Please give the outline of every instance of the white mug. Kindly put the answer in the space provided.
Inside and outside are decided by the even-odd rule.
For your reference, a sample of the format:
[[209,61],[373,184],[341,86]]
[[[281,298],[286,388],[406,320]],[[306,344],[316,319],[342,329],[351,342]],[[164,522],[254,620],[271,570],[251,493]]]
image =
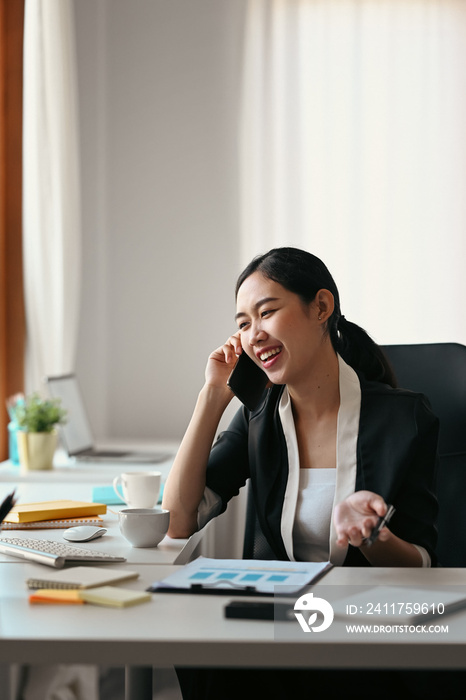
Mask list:
[[[158,501],[160,492],[161,480],[161,472],[149,472],[129,472],[123,473],[113,479],[113,487],[118,496],[124,500],[129,507],[134,508],[143,508],[147,509],[154,508]],[[121,483],[122,495],[118,488]]]
[[119,511],[119,524],[122,535],[135,547],[156,547],[168,531],[170,515],[169,511],[159,508],[150,509],[138,508],[127,508]]

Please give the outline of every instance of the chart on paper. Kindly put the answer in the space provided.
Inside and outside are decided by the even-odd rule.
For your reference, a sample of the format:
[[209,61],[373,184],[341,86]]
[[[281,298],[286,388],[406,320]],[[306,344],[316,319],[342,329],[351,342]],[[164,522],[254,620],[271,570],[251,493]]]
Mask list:
[[310,583],[330,566],[328,562],[295,562],[240,560],[223,560],[200,557],[175,573],[162,580],[153,584],[151,590],[156,591],[160,589],[187,590],[194,590],[198,587],[232,591],[236,589],[241,590],[252,590],[257,593],[274,594],[276,585],[286,586],[289,593],[296,591]]

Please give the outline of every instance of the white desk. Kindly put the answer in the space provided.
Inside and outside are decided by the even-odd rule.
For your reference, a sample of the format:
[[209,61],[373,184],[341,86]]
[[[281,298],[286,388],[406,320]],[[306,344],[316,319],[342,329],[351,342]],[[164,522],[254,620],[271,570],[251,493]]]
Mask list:
[[[67,463],[63,461],[61,466],[48,471],[29,472],[21,475],[19,467],[12,466],[8,461],[0,464],[0,493],[0,500],[12,491],[12,484],[16,485],[16,490],[19,502],[29,502],[67,499],[92,501],[92,488],[97,485],[106,486],[112,484],[113,478],[124,471],[149,471],[156,470],[162,472],[162,482],[166,479],[172,460],[156,465],[91,463],[91,462]],[[174,564],[189,540],[173,540],[167,537],[156,548],[144,549],[133,548],[120,534],[118,524],[118,512],[123,506],[110,505],[103,517],[103,526],[109,529],[103,537],[88,543],[77,543],[79,547],[104,551],[126,557],[128,563]],[[31,537],[62,540],[63,529],[46,529],[42,530],[2,530],[2,537]],[[11,562],[12,558],[0,552],[0,562]]]
[[[48,484],[52,483],[81,482],[97,485],[98,484],[110,483],[115,476],[126,471],[161,471],[162,479],[165,480],[171,467],[177,448],[176,443],[158,443],[154,449],[161,452],[173,453],[165,461],[157,463],[133,463],[120,461],[112,462],[79,460],[69,459],[61,450],[57,450],[54,459],[54,468],[50,470],[33,470],[25,472],[18,466],[13,465],[9,460],[0,463],[0,482],[13,483],[17,484],[26,483]],[[128,447],[128,445],[112,444],[113,448]]]
[[[223,617],[223,606],[233,596],[155,594],[150,603],[122,610],[108,609],[91,606],[67,607],[65,616],[61,607],[29,605],[24,582],[29,575],[45,572],[43,567],[7,557],[0,564],[0,656],[7,663],[72,663],[137,666],[147,682],[153,666],[189,665],[194,666],[334,667],[349,668],[373,667],[445,669],[466,668],[466,610],[445,618],[451,631],[447,637],[409,635],[392,637],[359,634],[348,639],[341,623],[333,623],[330,635],[304,635],[295,621],[287,623],[229,620]],[[327,585],[411,585],[434,588],[448,584],[466,587],[466,569],[359,569],[339,568],[331,571],[315,589],[316,594]],[[20,483],[23,500],[40,500],[68,497],[90,499],[92,484],[109,483],[115,474],[125,470],[121,465],[101,466],[97,475],[90,465],[79,465],[79,469],[65,474],[58,479],[59,471],[37,474],[37,481]],[[160,546],[152,550],[131,550],[127,565],[139,571],[141,578],[125,585],[140,590],[145,589],[151,582],[167,575],[177,556]],[[109,517],[109,534],[88,546],[117,548],[120,552],[125,545],[116,530],[116,515]],[[127,695],[141,700],[152,696],[140,684],[139,691]],[[13,478],[0,485],[0,496],[9,492]],[[0,479],[12,468],[4,465],[0,470]],[[61,532],[48,530],[46,536],[61,537]],[[274,634],[276,625],[282,625],[276,639]],[[43,536],[44,531],[37,531],[37,536]]]
[[[156,470],[162,472],[162,482],[166,479],[173,459],[157,464],[71,462],[58,455],[53,470],[22,473],[20,469],[9,462],[0,463],[0,499],[4,498],[15,486],[20,502],[29,502],[62,499],[70,499],[92,501],[92,487],[110,485],[114,477],[124,471]],[[165,565],[187,562],[194,555],[203,533],[196,534],[193,538],[173,540],[167,537],[155,548],[133,548],[119,533],[117,510],[125,506],[110,505],[103,517],[103,525],[109,530],[102,538],[88,543],[79,543],[80,547],[102,551],[126,557],[127,562],[115,565],[133,567],[140,564]],[[0,553],[0,590],[2,594],[0,604],[0,631],[2,627],[2,619],[9,615],[9,604],[15,605],[10,595],[4,595],[6,591],[13,592],[13,598],[17,595],[22,605],[26,593],[24,585],[28,570],[44,573],[45,566],[37,568],[21,559]],[[13,538],[28,537],[43,539],[62,540],[63,529],[4,530],[1,536]],[[35,651],[27,662],[16,644],[24,645],[24,640],[11,641],[10,654],[2,657],[4,663],[42,663]],[[90,658],[89,663],[116,665],[110,653],[104,658]],[[32,606],[28,606],[27,618],[34,627],[37,617]],[[67,663],[76,663],[72,648]],[[41,627],[48,628],[48,615]],[[45,655],[44,663],[55,657]],[[134,694],[138,698],[138,680]],[[127,666],[127,675],[131,675],[131,669]],[[60,628],[63,624],[58,618],[57,623]],[[93,620],[85,624],[93,626]],[[147,678],[147,670],[142,675]],[[71,637],[75,636],[71,628]],[[106,567],[113,565],[101,564]]]
[[[43,573],[43,567],[31,564],[1,564],[0,598],[0,655],[6,661],[48,663],[52,657],[56,663],[80,662],[123,665],[127,664],[164,666],[168,665],[250,667],[311,667],[466,668],[466,609],[441,620],[452,628],[448,637],[409,635],[353,635],[349,641],[342,622],[333,622],[331,634],[303,634],[296,621],[282,622],[229,620],[223,617],[223,606],[235,596],[176,594],[154,594],[150,603],[121,610],[92,606],[67,606],[65,622],[61,606],[30,606],[23,581],[29,576]],[[466,571],[459,569],[422,570],[420,577],[417,570],[386,569],[368,570],[338,568],[329,573],[324,582],[316,584],[314,592],[330,584],[368,585],[393,582],[433,587],[452,582],[465,587]],[[174,569],[167,566],[139,565],[140,579],[125,583],[125,587],[142,590]],[[291,634],[281,639],[274,636],[274,625],[286,626]]]
[[[466,610],[448,616],[441,622],[448,623],[451,632],[446,637],[431,635],[347,635],[342,622],[333,622],[330,634],[303,634],[296,621],[282,622],[228,620],[223,617],[224,604],[235,596],[154,594],[150,603],[122,610],[108,609],[91,606],[67,607],[65,617],[62,608],[51,606],[29,606],[24,578],[43,571],[43,567],[25,563],[0,565],[0,655],[5,662],[48,663],[52,657],[56,663],[92,663],[117,665],[156,666],[184,665],[188,666],[344,668],[406,668],[443,669],[466,668]],[[349,569],[337,568],[314,587],[316,596],[327,586],[397,584],[434,588],[448,584],[466,587],[466,571],[462,569]],[[136,565],[141,578],[125,585],[142,591],[153,581],[173,570],[169,566]],[[276,625],[281,625],[280,635],[275,637]],[[139,699],[147,697],[141,693]]]
[[[182,563],[178,558],[183,557],[185,564],[190,546],[194,552],[194,542],[188,543],[188,539],[172,539],[166,536],[156,548],[133,548],[129,542],[120,534],[118,523],[118,510],[124,506],[112,506],[107,506],[107,512],[103,517],[103,526],[109,530],[104,536],[93,541],[85,543],[75,543],[80,547],[91,550],[100,550],[126,558],[128,564],[169,564]],[[86,501],[91,501],[92,493],[92,484],[66,482],[56,484],[24,483],[19,485],[17,491],[22,502],[29,502],[62,499],[70,499]],[[33,538],[63,541],[63,529],[42,529],[40,530],[2,530],[1,536],[11,538]],[[0,499],[4,498],[11,490],[11,484],[0,484]],[[11,562],[13,558],[0,552],[0,562]]]
[[[52,657],[56,663],[78,663],[172,665],[311,667],[466,668],[466,609],[443,619],[451,627],[448,637],[421,635],[353,635],[349,640],[341,623],[333,622],[331,634],[302,634],[296,621],[279,623],[260,621],[227,620],[223,616],[223,607],[233,596],[174,594],[154,594],[150,603],[120,610],[90,606],[66,607],[66,625],[61,606],[29,606],[24,582],[27,577],[45,572],[40,565],[25,563],[5,564],[1,565],[0,590],[0,655],[5,662],[48,663]],[[313,588],[316,595],[329,584],[373,585],[393,583],[435,588],[446,584],[466,586],[466,571],[462,569],[349,569],[337,568]],[[155,580],[162,578],[172,571],[170,566],[136,565],[141,577],[124,585],[142,591]],[[274,625],[289,627],[290,634],[282,639],[274,637]]]

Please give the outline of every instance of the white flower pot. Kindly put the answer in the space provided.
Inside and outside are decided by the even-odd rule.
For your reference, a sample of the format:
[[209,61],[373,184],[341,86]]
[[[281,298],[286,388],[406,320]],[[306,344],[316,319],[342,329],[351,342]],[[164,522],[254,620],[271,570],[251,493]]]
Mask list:
[[53,459],[57,444],[57,431],[36,433],[18,431],[17,435],[19,458],[21,470],[27,471],[36,470],[47,470],[53,468]]

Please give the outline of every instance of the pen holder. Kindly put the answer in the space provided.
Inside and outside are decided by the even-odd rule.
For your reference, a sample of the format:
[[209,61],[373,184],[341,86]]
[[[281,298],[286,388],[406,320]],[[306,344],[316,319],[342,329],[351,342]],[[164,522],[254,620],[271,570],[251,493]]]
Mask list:
[[9,458],[12,464],[18,467],[20,463],[19,459],[18,444],[17,437],[18,427],[15,422],[11,421],[8,425],[9,449]]

